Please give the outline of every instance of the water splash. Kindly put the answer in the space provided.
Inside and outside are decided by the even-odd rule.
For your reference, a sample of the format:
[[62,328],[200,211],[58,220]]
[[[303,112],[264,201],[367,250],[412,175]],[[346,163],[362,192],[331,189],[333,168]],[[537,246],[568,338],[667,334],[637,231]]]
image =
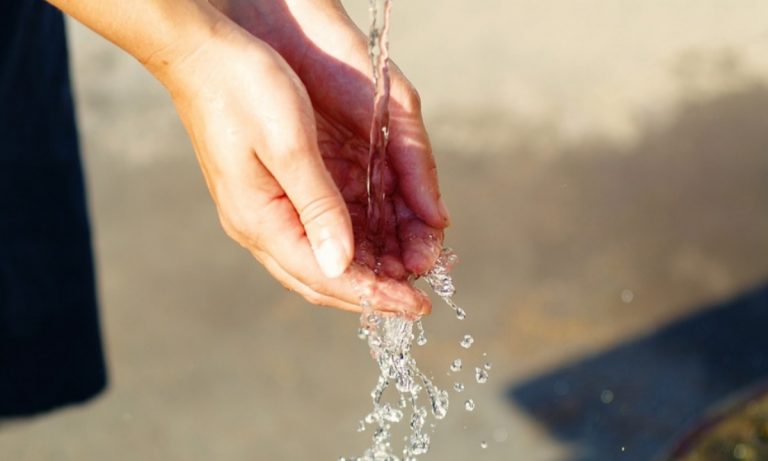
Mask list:
[[425,275],[424,279],[430,287],[447,305],[453,309],[457,319],[462,320],[466,319],[466,312],[459,306],[455,302],[453,298],[456,292],[456,289],[451,276],[450,271],[457,261],[458,257],[451,249],[445,249],[440,255],[434,267]]
[[484,368],[476,367],[475,370],[475,378],[477,383],[482,384],[486,383],[487,382],[489,377],[488,372]]
[[415,323],[418,330],[418,335],[416,339],[416,342],[418,346],[422,346],[426,345],[428,341],[425,332],[423,325],[421,320],[419,320]]
[[[425,428],[430,415],[437,421],[446,417],[449,405],[448,393],[440,389],[420,370],[411,354],[412,343],[422,346],[428,342],[420,320],[377,312],[366,298],[361,295],[362,317],[358,337],[367,341],[372,356],[379,367],[380,375],[371,394],[373,409],[360,423],[358,431],[363,432],[372,427],[371,445],[361,457],[340,458],[340,461],[400,461],[392,442],[392,426],[406,420],[406,413],[411,412],[408,419],[410,432],[401,451],[403,461],[416,461],[416,457],[429,452],[431,440]],[[387,149],[389,130],[389,105],[390,82],[388,66],[388,37],[391,0],[369,0],[370,18],[369,49],[374,81],[374,102],[366,185],[368,194],[367,225],[366,232],[374,244],[382,241],[384,209],[386,198],[384,182],[387,165]],[[450,249],[442,251],[434,266],[424,277],[429,286],[452,308],[457,318],[463,320],[467,313],[452,301],[455,288],[449,272],[457,258]],[[397,394],[396,406],[384,399],[388,390]]]
[[[379,368],[380,375],[371,395],[374,409],[361,421],[360,432],[372,427],[372,444],[361,457],[340,459],[346,461],[415,461],[417,456],[427,453],[430,447],[431,439],[425,428],[430,415],[436,420],[442,420],[447,416],[449,405],[448,392],[437,387],[427,375],[421,371],[411,353],[413,342],[419,343],[414,330],[415,325],[419,336],[424,334],[420,321],[375,311],[369,303],[362,302],[365,307],[361,320],[360,337],[367,340],[371,353]],[[406,436],[401,459],[396,454],[392,440],[393,425],[405,420],[405,410],[410,411],[409,424],[410,433]],[[389,389],[397,393],[397,406],[385,401],[385,394]],[[444,267],[437,267],[431,271],[443,271]]]

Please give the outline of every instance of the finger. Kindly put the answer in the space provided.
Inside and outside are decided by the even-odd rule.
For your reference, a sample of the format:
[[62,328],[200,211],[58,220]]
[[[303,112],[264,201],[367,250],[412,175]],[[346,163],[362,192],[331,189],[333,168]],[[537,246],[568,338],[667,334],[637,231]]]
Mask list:
[[[357,136],[368,139],[372,117],[373,93],[370,60],[367,51],[367,40],[351,20],[346,20],[347,27],[323,28],[317,37],[323,45],[323,52],[311,50],[304,56],[305,64],[302,68],[302,77],[313,95],[314,100],[332,119],[345,121]],[[417,93],[394,63],[390,63],[391,89],[390,112],[390,147],[388,151],[400,184],[409,205],[421,219],[436,228],[445,228],[450,220],[448,211],[441,199],[434,160],[421,113],[421,104]],[[328,60],[328,52],[334,59]]]
[[294,207],[288,197],[279,193],[280,186],[255,156],[243,161],[241,157],[232,156],[240,161],[223,162],[220,171],[227,178],[219,177],[216,196],[222,221],[229,234],[256,255],[267,255],[275,262],[270,268],[272,273],[279,275],[282,283],[294,288],[311,301],[345,309],[359,304],[362,295],[378,310],[422,316],[430,310],[429,299],[405,282],[377,279],[370,270],[366,272],[353,272],[348,270],[343,276],[331,279],[324,275],[314,257],[311,246]]
[[278,223],[269,222],[264,224],[262,242],[272,258],[288,273],[315,292],[352,304],[359,304],[361,299],[368,301],[376,310],[413,315],[425,315],[431,308],[429,299],[405,281],[400,281],[385,277],[377,277],[371,269],[355,263],[341,276],[331,279],[324,276],[312,257],[311,249],[306,236],[299,235],[281,227]]
[[436,164],[421,113],[420,99],[416,91],[400,72],[395,68],[392,72],[392,101],[390,105],[390,132],[388,153],[390,164],[397,174],[399,187],[408,206],[426,223],[435,228],[444,228],[448,226],[450,219],[448,211],[441,197],[438,181]]
[[402,200],[398,199],[395,204],[398,217],[398,231],[401,242],[403,263],[406,269],[415,274],[423,274],[433,267],[442,250],[443,233],[442,229],[432,227],[420,220]]
[[352,303],[339,298],[320,293],[312,289],[284,270],[272,257],[267,254],[262,254],[258,255],[254,251],[254,255],[269,272],[276,279],[286,288],[299,294],[312,304],[336,308],[351,312],[362,312],[361,306],[357,303]]
[[267,108],[268,116],[261,120],[261,135],[257,142],[256,150],[258,157],[280,185],[295,208],[311,246],[315,258],[326,277],[332,278],[341,275],[353,258],[353,238],[350,220],[344,201],[321,157],[317,143],[316,130],[311,104],[304,88],[290,68],[285,63],[287,77],[277,82],[274,89],[262,102]]

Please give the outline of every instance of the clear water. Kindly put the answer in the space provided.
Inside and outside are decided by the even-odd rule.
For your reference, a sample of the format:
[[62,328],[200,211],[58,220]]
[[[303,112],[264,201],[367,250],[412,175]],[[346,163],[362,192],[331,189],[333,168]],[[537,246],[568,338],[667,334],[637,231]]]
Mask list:
[[382,234],[383,228],[385,195],[384,178],[387,160],[386,153],[388,141],[390,85],[390,81],[388,65],[388,43],[389,21],[392,4],[391,0],[369,0],[370,24],[368,49],[372,67],[374,82],[374,94],[373,115],[370,134],[369,158],[367,172],[367,189],[368,197],[367,222],[369,235],[375,238]]
[[[414,343],[419,344],[419,337],[426,338],[421,322],[394,315],[377,312],[369,305],[363,303],[365,308],[361,319],[360,337],[366,339],[372,355],[379,368],[380,375],[371,394],[373,409],[359,424],[358,431],[372,430],[371,445],[361,457],[340,458],[345,461],[412,461],[429,451],[431,441],[429,431],[434,426],[426,424],[430,419],[441,420],[447,416],[449,405],[448,392],[439,388],[418,366],[411,352]],[[409,433],[405,437],[402,449],[398,450],[393,446],[393,425],[407,421]],[[396,395],[395,399],[385,399],[388,390]],[[450,278],[441,277],[442,283],[453,283]],[[434,269],[424,276],[429,279]]]
[[[421,321],[379,312],[361,295],[362,317],[358,336],[367,343],[381,373],[371,394],[373,409],[359,422],[358,432],[371,432],[371,444],[361,457],[339,458],[340,461],[413,461],[429,451],[431,441],[430,434],[435,427],[433,420],[443,420],[448,413],[449,403],[448,392],[439,388],[418,366],[411,353],[414,342],[423,347],[428,341]],[[373,118],[370,134],[370,146],[367,176],[368,208],[368,232],[375,242],[383,230],[384,182],[389,116],[388,106],[390,86],[388,66],[388,42],[389,18],[392,5],[391,0],[369,0],[371,21],[369,37],[369,50],[373,71],[375,89]],[[455,287],[449,271],[458,258],[450,249],[444,249],[434,266],[423,278],[435,293],[445,301],[460,321],[466,318],[466,312],[454,302]],[[408,423],[401,450],[394,447],[393,430],[396,425]],[[483,382],[487,381],[487,370],[476,368],[476,381]],[[459,344],[467,350],[475,340],[466,334]],[[451,363],[451,371],[459,372],[463,366],[460,358]],[[464,383],[457,382],[452,386],[455,392],[464,392]],[[465,410],[474,411],[474,401],[470,399],[465,402]],[[482,378],[477,377],[478,369],[483,374]]]
[[486,383],[487,382],[489,377],[488,372],[484,368],[476,367],[475,370],[475,378],[477,383],[482,384]]

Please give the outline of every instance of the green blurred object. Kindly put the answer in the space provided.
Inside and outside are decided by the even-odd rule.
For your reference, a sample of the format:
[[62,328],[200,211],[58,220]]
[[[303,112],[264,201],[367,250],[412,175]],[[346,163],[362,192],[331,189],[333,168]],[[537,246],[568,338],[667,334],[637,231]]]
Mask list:
[[747,397],[729,401],[684,438],[669,457],[663,459],[667,461],[768,461],[768,383],[764,383],[758,391],[750,392]]

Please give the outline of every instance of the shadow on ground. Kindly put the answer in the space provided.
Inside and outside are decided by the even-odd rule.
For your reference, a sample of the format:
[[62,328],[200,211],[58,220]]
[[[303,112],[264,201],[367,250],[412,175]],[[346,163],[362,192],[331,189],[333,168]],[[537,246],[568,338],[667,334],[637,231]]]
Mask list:
[[649,335],[632,340],[617,347],[514,386],[509,391],[509,396],[564,442],[576,445],[573,460],[650,460],[671,441],[672,437],[703,414],[714,404],[736,391],[743,390],[768,378],[768,336],[764,333],[768,320],[768,284],[671,324]]
[[[759,84],[697,102],[684,103],[669,124],[650,130],[628,153],[605,158],[571,156],[558,167],[586,193],[580,200],[597,205],[585,218],[600,225],[579,226],[578,241],[609,243],[633,249],[621,274],[640,267],[649,285],[642,290],[654,299],[651,305],[631,305],[633,292],[627,292],[625,315],[631,317],[669,309],[671,315],[659,317],[645,328],[648,333],[630,340],[614,340],[607,350],[576,359],[546,373],[516,382],[508,388],[507,396],[559,441],[572,447],[569,461],[647,461],[655,458],[713,405],[768,379],[768,283],[742,278],[742,286],[753,286],[740,293],[733,283],[743,273],[758,274],[768,253],[759,232],[768,207],[765,115],[768,111],[768,90]],[[698,290],[728,301],[711,303],[684,300],[694,287],[685,283],[686,277],[674,278],[682,272],[696,275]],[[607,308],[594,307],[617,325],[622,323],[621,302]],[[682,249],[698,256],[675,262],[674,254]],[[729,287],[717,294],[719,281]],[[709,272],[706,261],[718,268]],[[584,253],[584,268],[591,258]],[[565,306],[578,301],[561,300]]]

